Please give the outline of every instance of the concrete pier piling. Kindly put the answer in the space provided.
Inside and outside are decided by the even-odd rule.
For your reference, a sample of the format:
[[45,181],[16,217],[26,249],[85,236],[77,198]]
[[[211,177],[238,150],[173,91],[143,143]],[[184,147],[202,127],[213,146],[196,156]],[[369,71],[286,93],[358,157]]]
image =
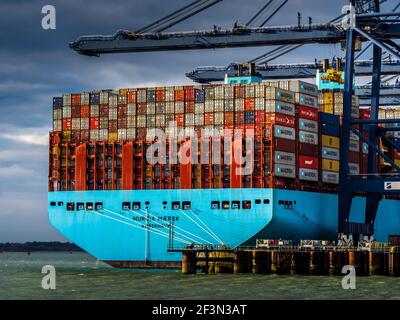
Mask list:
[[196,251],[191,250],[189,251],[184,251],[182,254],[182,273],[187,274],[196,274],[197,268],[197,255]]
[[247,273],[252,272],[252,252],[250,251],[240,251],[238,250],[234,252],[233,269],[234,274],[235,273]]
[[255,274],[270,274],[271,272],[271,252],[269,251],[265,251],[255,250],[252,252],[253,256],[253,265],[252,272]]
[[349,248],[337,247],[320,248],[316,250],[300,247],[287,247],[285,248],[270,249],[222,250],[213,250],[197,251],[192,249],[182,250],[182,273],[187,274],[195,274],[198,269],[203,269],[204,273],[213,274],[239,273],[272,274],[287,275],[291,274],[302,275],[329,275],[342,276],[342,270],[344,266],[349,265],[354,267],[357,276],[371,276],[375,275],[400,276],[400,252],[397,247],[369,250],[361,249],[353,247]]

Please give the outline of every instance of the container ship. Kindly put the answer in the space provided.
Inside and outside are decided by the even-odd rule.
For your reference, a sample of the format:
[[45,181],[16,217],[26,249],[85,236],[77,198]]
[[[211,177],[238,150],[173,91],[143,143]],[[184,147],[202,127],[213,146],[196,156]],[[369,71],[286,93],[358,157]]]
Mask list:
[[[87,93],[69,94],[53,98],[53,129],[49,135],[49,190],[48,197],[49,221],[60,233],[92,255],[115,267],[134,268],[175,268],[181,266],[181,254],[169,249],[196,245],[237,247],[243,245],[255,245],[257,239],[286,239],[294,242],[303,239],[337,240],[340,127],[343,104],[343,92],[337,90],[319,91],[316,85],[300,81],[259,82],[243,84],[240,79],[226,84],[106,90]],[[375,240],[386,241],[390,234],[400,234],[400,201],[396,198],[385,198],[380,204],[375,227]],[[359,175],[367,173],[368,146],[353,134],[350,139],[349,167],[352,174]],[[360,193],[352,204],[351,220],[364,223],[365,198]],[[369,119],[369,109],[359,109],[358,98],[354,96],[352,110],[353,119]],[[400,165],[400,153],[381,142],[381,149]],[[400,118],[400,111],[391,109],[380,111],[380,118]],[[378,171],[388,174],[391,169],[387,163],[380,161]]]

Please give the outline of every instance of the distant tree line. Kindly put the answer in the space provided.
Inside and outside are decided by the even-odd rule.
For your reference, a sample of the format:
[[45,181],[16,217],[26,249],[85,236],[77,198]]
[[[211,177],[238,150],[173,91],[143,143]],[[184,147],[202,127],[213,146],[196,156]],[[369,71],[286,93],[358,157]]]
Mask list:
[[24,243],[0,243],[0,252],[21,252],[42,251],[83,251],[81,248],[72,243],[54,242],[26,242]]

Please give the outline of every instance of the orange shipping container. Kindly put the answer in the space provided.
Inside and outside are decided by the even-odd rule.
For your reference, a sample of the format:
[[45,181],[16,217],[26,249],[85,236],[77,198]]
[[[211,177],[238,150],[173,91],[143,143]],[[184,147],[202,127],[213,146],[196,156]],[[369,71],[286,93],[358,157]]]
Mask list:
[[128,90],[127,93],[127,103],[136,103],[136,90]]
[[194,87],[185,87],[184,92],[185,90],[185,100],[188,101],[194,101],[195,97],[195,92]]
[[67,131],[71,130],[72,124],[72,123],[71,119],[63,119],[62,122],[62,129],[63,131]]
[[248,98],[244,99],[244,108],[246,111],[250,111],[254,110],[254,104],[255,106],[254,99],[255,98]]
[[235,86],[235,98],[244,98],[245,94],[245,87],[243,86]]
[[213,125],[214,123],[214,113],[205,113],[204,117],[205,125]]
[[156,94],[156,101],[159,102],[164,102],[165,100],[165,95],[166,97],[165,90],[163,89],[157,89]]
[[97,117],[93,117],[95,118],[90,118],[90,129],[99,129],[99,118]]
[[80,105],[81,103],[81,94],[72,94],[71,97],[71,104],[74,105]]
[[183,126],[184,124],[184,114],[175,114],[175,115],[174,119],[177,126]]
[[175,90],[175,101],[184,101],[185,99],[185,91],[183,90]]
[[81,118],[88,118],[90,114],[90,110],[89,105],[82,105],[80,109],[81,114]]

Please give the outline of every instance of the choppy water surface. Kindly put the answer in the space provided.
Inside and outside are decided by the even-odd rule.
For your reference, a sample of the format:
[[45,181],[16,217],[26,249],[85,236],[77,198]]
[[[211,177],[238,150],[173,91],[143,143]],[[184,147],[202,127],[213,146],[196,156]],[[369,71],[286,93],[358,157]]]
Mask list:
[[[0,253],[0,299],[400,299],[400,278],[384,277],[379,276],[371,277],[357,277],[357,290],[344,290],[341,286],[341,277],[328,277],[260,275],[247,274],[237,275],[226,274],[212,275],[184,275],[177,271],[153,271],[114,269],[85,253],[70,253],[34,252],[30,255],[23,253]],[[41,271],[44,265],[53,265],[56,269],[56,290],[42,290],[41,283],[43,275]]]

